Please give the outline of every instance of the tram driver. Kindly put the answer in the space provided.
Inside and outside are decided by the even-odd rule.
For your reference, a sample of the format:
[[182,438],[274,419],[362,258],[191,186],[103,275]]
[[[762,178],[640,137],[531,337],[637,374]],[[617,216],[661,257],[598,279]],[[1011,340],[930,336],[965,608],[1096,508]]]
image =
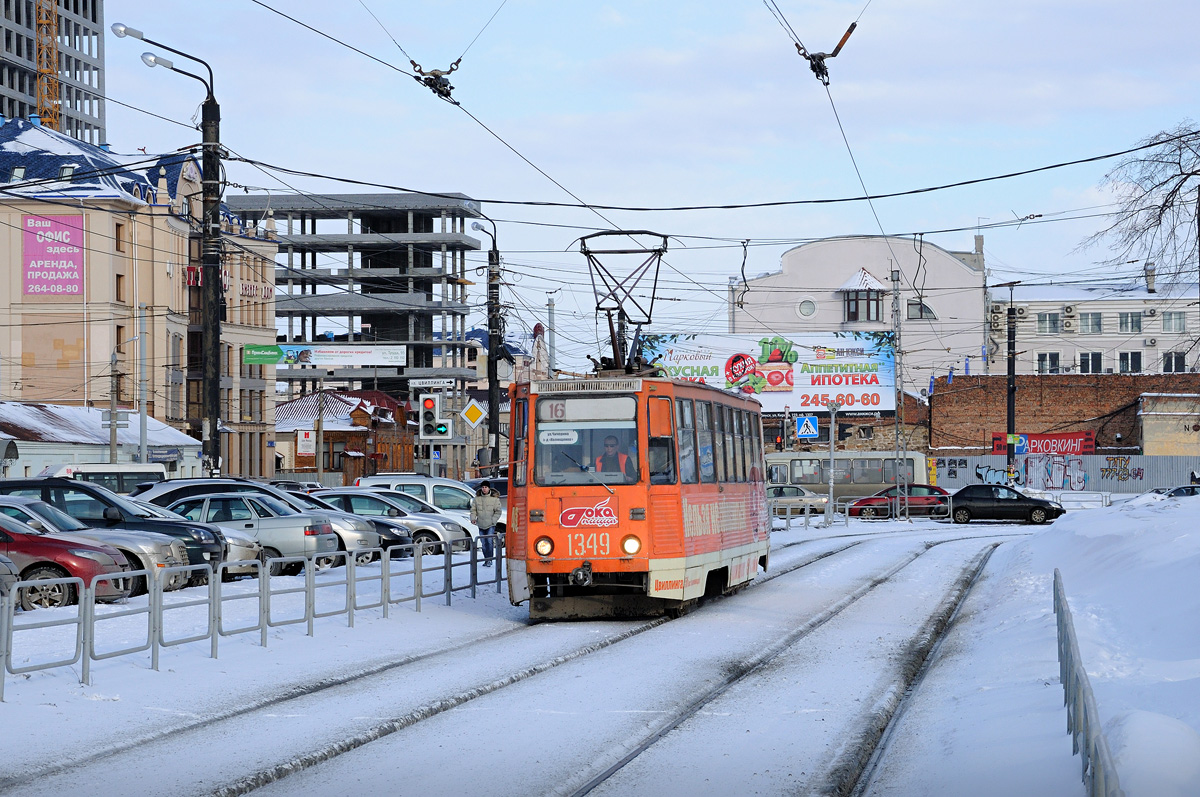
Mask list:
[[622,473],[626,482],[632,483],[637,481],[637,467],[631,456],[620,450],[620,442],[615,435],[607,435],[603,441],[603,451],[595,460],[595,469],[596,473],[611,472],[617,472]]

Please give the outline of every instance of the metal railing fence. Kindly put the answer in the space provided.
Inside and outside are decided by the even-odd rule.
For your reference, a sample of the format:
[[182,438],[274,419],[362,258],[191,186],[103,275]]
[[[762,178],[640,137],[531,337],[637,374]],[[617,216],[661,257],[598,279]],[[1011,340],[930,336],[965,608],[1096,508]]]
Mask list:
[[1067,731],[1072,735],[1073,751],[1081,755],[1082,765],[1082,778],[1090,797],[1124,797],[1114,763],[1101,727],[1101,723],[1094,695],[1080,655],[1071,612],[1066,597],[1060,572],[1056,567],[1054,572],[1053,599],[1057,624],[1058,654],[1060,666],[1060,679],[1064,689],[1064,704],[1067,710]]
[[[357,612],[378,609],[386,619],[392,606],[411,602],[418,613],[423,599],[445,596],[445,605],[451,606],[453,593],[467,591],[475,598],[478,587],[493,585],[500,594],[505,577],[504,534],[493,536],[492,568],[483,567],[482,538],[473,538],[467,551],[458,556],[441,542],[416,543],[369,551],[376,560],[363,566],[345,551],[321,555],[322,563],[298,556],[247,562],[227,562],[216,565],[185,565],[96,576],[89,585],[77,577],[18,582],[8,594],[0,594],[0,703],[4,698],[5,677],[80,664],[80,683],[91,686],[91,662],[149,652],[151,669],[159,670],[160,649],[208,641],[209,657],[218,658],[220,638],[258,632],[258,644],[266,648],[269,628],[305,624],[308,637],[314,635],[316,619],[344,615],[351,629]],[[15,640],[20,634],[74,626],[74,641],[61,655],[17,665],[13,661]],[[22,586],[68,584],[79,598],[72,613],[50,610],[16,613]],[[132,605],[125,601],[97,611],[96,584],[145,575],[148,593],[146,605]],[[102,629],[116,619],[143,616],[146,634],[115,648],[105,647]],[[166,587],[175,573],[201,574],[207,578],[203,586],[168,593]],[[255,567],[256,576],[236,582],[240,589],[230,592],[225,578],[229,567]],[[303,564],[303,580],[269,575],[274,565]],[[254,607],[240,623],[234,625],[231,608],[249,603]],[[172,634],[172,624],[178,624],[178,633]]]

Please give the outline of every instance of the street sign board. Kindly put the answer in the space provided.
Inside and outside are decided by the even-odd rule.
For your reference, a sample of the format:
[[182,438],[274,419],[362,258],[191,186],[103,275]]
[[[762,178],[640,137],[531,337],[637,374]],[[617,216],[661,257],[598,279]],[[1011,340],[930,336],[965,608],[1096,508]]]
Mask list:
[[454,380],[449,378],[425,378],[423,379],[413,379],[409,380],[409,384],[410,388],[450,388],[454,386]]
[[798,416],[796,419],[796,437],[802,439],[810,439],[819,437],[817,416],[808,415],[804,416]]
[[486,416],[486,410],[475,399],[471,399],[465,408],[460,412],[460,416],[469,424],[472,429],[477,428],[480,423]]
[[316,455],[316,432],[313,430],[297,430],[296,447],[296,453],[299,455]]

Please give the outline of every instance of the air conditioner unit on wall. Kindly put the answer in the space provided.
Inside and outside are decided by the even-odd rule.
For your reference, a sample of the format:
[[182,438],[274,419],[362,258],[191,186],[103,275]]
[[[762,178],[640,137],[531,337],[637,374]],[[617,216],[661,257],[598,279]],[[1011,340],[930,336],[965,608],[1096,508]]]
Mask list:
[[1025,306],[1020,306],[1016,308],[1016,315],[1019,317],[1024,317],[1028,314],[1028,310]]
[[1063,306],[1063,313],[1068,316],[1072,316],[1076,314],[1076,306],[1069,304]]
[[1144,341],[1144,345],[1148,347],[1153,347],[1157,345],[1157,338],[1145,338]]
[[1158,312],[1156,308],[1151,308],[1144,311],[1144,315],[1151,316],[1151,317],[1156,316]]
[[1005,326],[1003,321],[993,319],[990,323],[991,330],[995,332],[999,332],[1004,330]]
[[1071,318],[1062,319],[1061,327],[1063,332],[1075,332],[1077,327],[1075,320]]
[[1002,315],[1005,313],[1006,309],[1005,305],[996,303],[991,305],[991,315]]

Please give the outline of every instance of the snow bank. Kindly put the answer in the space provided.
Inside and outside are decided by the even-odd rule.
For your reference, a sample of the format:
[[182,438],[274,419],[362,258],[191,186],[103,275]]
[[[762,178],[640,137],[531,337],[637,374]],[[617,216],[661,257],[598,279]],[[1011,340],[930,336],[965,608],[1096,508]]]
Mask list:
[[1126,795],[1200,795],[1200,592],[1195,586],[1200,567],[1200,498],[1169,499],[1148,494],[1108,508],[1070,512],[1045,530],[1021,544],[1023,564],[1035,575],[1061,570],[1083,657]]

